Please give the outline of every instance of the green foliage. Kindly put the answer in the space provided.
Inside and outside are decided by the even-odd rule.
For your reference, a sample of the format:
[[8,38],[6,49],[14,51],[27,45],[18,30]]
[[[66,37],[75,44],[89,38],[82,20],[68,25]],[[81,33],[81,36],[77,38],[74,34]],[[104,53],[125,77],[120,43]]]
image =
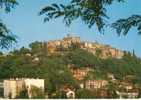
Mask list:
[[76,91],[76,98],[83,99],[89,99],[96,98],[95,94],[91,91],[89,90],[84,89],[80,89]]
[[3,97],[4,92],[3,88],[0,88],[0,97]]
[[0,19],[0,48],[4,48],[8,49],[12,44],[18,42],[16,40],[16,36],[13,35],[10,31],[11,30],[8,30],[6,26],[5,27],[5,23],[4,25],[3,23]]
[[141,87],[139,90],[139,94],[138,98],[141,98]]
[[50,94],[49,98],[54,99],[66,99],[67,97],[66,98],[66,93],[63,91],[58,91],[54,92],[51,96]]
[[31,47],[32,53],[34,53],[35,54],[41,52],[41,49],[40,51],[42,44],[43,43],[36,41],[30,44],[29,45],[30,49]]
[[76,49],[70,52],[66,55],[64,60],[65,60],[66,63],[73,64],[78,67],[97,67],[95,66],[99,63],[99,59],[97,57],[93,56],[94,55],[84,50],[77,48],[79,49]]
[[20,93],[19,96],[16,97],[16,99],[28,99],[28,93],[27,89],[23,89]]
[[[67,67],[65,67],[69,64],[72,64],[79,68],[82,67],[90,67],[94,69],[96,73],[92,73],[98,75],[97,77],[99,77],[99,75],[102,75],[108,72],[111,73],[112,73],[117,77],[115,78],[122,79],[124,76],[129,75],[135,75],[136,77],[136,81],[140,81],[141,79],[140,77],[141,73],[141,69],[140,64],[141,66],[141,60],[135,56],[130,55],[132,54],[126,53],[122,59],[107,58],[109,59],[100,59],[99,57],[95,56],[88,52],[84,50],[77,48],[68,52],[63,55],[56,55],[48,57],[43,55],[39,58],[41,58],[40,62],[36,63],[33,63],[34,56],[26,56],[25,54],[28,52],[34,52],[35,55],[35,50],[37,53],[39,49],[34,50],[34,48],[30,50],[26,49],[27,48],[23,48],[18,51],[14,51],[11,56],[3,57],[0,58],[0,65],[1,65],[0,69],[1,73],[0,74],[0,78],[19,77],[37,77],[46,78],[51,77],[47,80],[52,83],[62,82],[59,84],[65,83],[67,80],[69,83],[69,78],[65,78],[65,76],[67,76],[71,78],[70,80],[72,80],[73,79],[71,73]],[[55,77],[56,77],[55,81],[53,81]]]
[[96,54],[95,55],[99,57],[102,52],[102,50],[98,48],[96,50]]
[[[12,46],[12,44],[17,42],[16,37],[17,36],[14,36],[11,32],[2,21],[0,18],[0,48],[6,48],[7,49]],[[16,1],[17,0],[0,0],[0,10],[4,10],[3,9],[5,10],[3,11],[10,12],[13,7],[18,4]]]
[[127,35],[128,31],[133,27],[137,27],[138,33],[141,34],[141,15],[133,15],[128,18],[124,19],[120,19],[116,21],[116,22],[112,24],[112,27],[116,29],[116,32],[120,35],[122,33],[124,34],[122,35]]
[[90,71],[86,77],[85,76],[85,80],[93,80],[93,79],[97,80],[102,79],[106,79],[107,77],[106,78],[106,73],[103,72],[98,70],[93,70],[95,71]]
[[14,8],[15,5],[18,5],[18,2],[15,0],[0,0],[0,7],[4,9],[6,12],[10,12],[12,8]]
[[[83,20],[81,21],[87,24],[89,28],[90,28],[95,25],[96,25],[99,31],[102,32],[104,28],[104,26],[105,26],[109,25],[106,23],[108,23],[107,19],[109,19],[109,17],[106,12],[108,12],[107,11],[106,7],[111,5],[115,2],[123,2],[127,0],[70,0],[70,2],[66,5],[62,4],[58,4],[54,3],[50,5],[48,5],[41,10],[39,14],[41,15],[45,15],[44,22],[48,21],[52,19],[55,19],[59,17],[63,17],[63,20],[66,24],[68,27],[74,20],[79,19]],[[141,19],[141,15],[133,15],[129,17],[125,19],[125,18],[120,19],[115,22],[111,25],[110,26],[115,29],[116,29],[117,34],[119,35],[122,33],[123,35],[127,35],[128,31],[133,27],[137,27],[138,32],[140,35],[141,31],[141,23],[140,25]]]
[[[127,52],[126,51],[124,55],[121,59],[109,58],[105,59],[101,59],[97,56],[90,53],[84,50],[77,48],[76,48],[72,50],[72,48],[62,55],[58,55],[60,54],[50,56],[40,55],[40,60],[37,62],[33,62],[34,57],[33,55],[29,56],[25,54],[29,52],[32,54],[36,54],[35,52],[36,50],[37,54],[39,49],[36,49],[36,45],[35,48],[30,49],[26,48],[21,48],[20,50],[16,50],[10,53],[10,55],[6,56],[0,56],[0,79],[11,78],[15,78],[19,77],[19,78],[23,77],[34,78],[41,78],[45,79],[45,92],[49,94],[49,98],[62,98],[63,96],[60,92],[61,87],[65,85],[73,87],[77,89],[79,88],[78,83],[73,77],[72,73],[71,73],[69,68],[66,66],[69,64],[74,65],[74,68],[82,68],[89,67],[94,70],[90,71],[85,79],[107,79],[107,73],[112,73],[115,77],[116,79],[123,80],[124,76],[131,75],[135,77],[131,82],[134,84],[140,84],[141,80],[141,59],[136,57],[136,56],[131,54]],[[85,93],[85,91],[81,90],[80,90],[77,95],[78,95],[77,98],[81,98],[85,97],[86,98],[90,98],[95,97],[90,91],[85,90],[89,93],[90,92],[90,94]],[[111,90],[114,90],[114,88],[117,88],[112,84],[107,87]],[[108,94],[111,94],[111,97],[116,96],[112,91]]]
[[45,98],[44,93],[44,91],[42,89],[35,86],[31,86],[31,90],[32,98],[35,99],[41,99]]
[[108,89],[109,98],[118,98],[118,95],[116,94],[116,90],[119,88],[117,87],[118,85],[112,82],[109,82],[108,87],[107,85]]
[[105,20],[109,18],[106,13],[106,6],[113,4],[114,1],[119,2],[125,1],[123,0],[94,0],[96,1],[90,0],[70,0],[69,4],[68,5],[60,4],[56,4],[54,3],[50,5],[45,7],[41,10],[40,15],[45,15],[44,21],[49,21],[51,19],[55,19],[59,17],[63,17],[63,21],[67,24],[65,25],[70,25],[72,22],[73,21],[80,18],[83,22],[87,24],[90,28],[94,25],[96,25],[97,26],[99,31],[101,32],[103,28],[106,23],[106,21]]
[[52,93],[58,90],[58,88],[59,90],[61,86],[66,85],[73,86],[77,86],[77,84],[75,80],[72,76],[72,74],[68,68],[64,65],[62,59],[61,61],[60,57],[52,57],[54,58],[44,59],[43,63],[44,62],[42,66],[43,70],[42,68],[43,73],[45,73],[47,74],[44,74],[44,78],[45,76],[47,80],[46,81],[47,86],[46,89],[48,92]]

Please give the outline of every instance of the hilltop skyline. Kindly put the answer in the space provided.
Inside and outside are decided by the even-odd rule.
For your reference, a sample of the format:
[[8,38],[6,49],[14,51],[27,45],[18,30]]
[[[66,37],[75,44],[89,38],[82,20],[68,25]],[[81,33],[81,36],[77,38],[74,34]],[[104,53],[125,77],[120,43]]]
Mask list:
[[[79,20],[75,21],[70,27],[66,27],[63,23],[61,19],[52,20],[52,21],[45,23],[43,23],[43,17],[37,15],[43,6],[44,7],[47,3],[48,4],[55,2],[59,2],[59,0],[52,0],[54,1],[49,0],[47,1],[43,0],[33,1],[34,0],[26,1],[22,1],[18,0],[19,4],[11,13],[7,14],[3,14],[0,16],[12,32],[19,37],[19,39],[18,44],[13,47],[18,48],[19,48],[23,46],[27,47],[28,44],[35,41],[47,41],[51,40],[60,39],[67,35],[66,34],[70,33],[74,35],[78,36],[82,39],[80,40],[91,41],[96,41],[99,43],[103,44],[107,44],[113,47],[123,50],[127,50],[131,52],[132,52],[134,49],[137,56],[141,57],[141,48],[140,46],[141,36],[136,34],[137,32],[135,29],[131,30],[127,36],[122,36],[118,37],[114,30],[107,28],[104,35],[100,34],[94,26],[90,29],[83,23]],[[138,14],[141,10],[140,5],[141,1],[137,0],[135,3],[133,0],[129,0],[129,1],[123,4],[114,4],[111,6],[107,8],[107,12],[110,17],[110,23],[114,21],[119,18],[126,17],[132,14]],[[66,3],[66,1],[64,0],[60,0],[61,2]],[[134,8],[134,5],[136,5],[136,8]],[[34,3],[34,4],[31,3],[35,2]]]

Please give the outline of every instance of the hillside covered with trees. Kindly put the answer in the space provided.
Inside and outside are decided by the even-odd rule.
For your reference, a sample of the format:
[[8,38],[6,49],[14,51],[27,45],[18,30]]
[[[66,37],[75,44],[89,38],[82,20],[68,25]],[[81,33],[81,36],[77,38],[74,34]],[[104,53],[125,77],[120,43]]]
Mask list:
[[[110,81],[106,76],[108,73],[112,73],[119,82],[124,80],[129,81],[123,78],[129,75],[134,77],[131,81],[134,85],[141,86],[141,59],[136,57],[135,55],[128,52],[124,52],[124,56],[120,59],[113,58],[101,59],[98,55],[94,55],[88,52],[77,47],[73,47],[68,49],[68,51],[63,54],[58,54],[47,56],[44,51],[42,47],[41,49],[40,46],[41,42],[35,42],[30,44],[30,48],[24,48],[24,47],[19,50],[16,50],[11,52],[7,55],[1,53],[0,58],[0,78],[1,80],[5,79],[14,78],[27,78],[25,77],[32,78],[41,78],[45,79],[45,90],[46,92],[49,96],[49,98],[64,98],[63,94],[59,92],[60,88],[65,85],[73,86],[75,88],[76,94],[76,98],[90,98],[94,97],[96,98],[95,94],[91,93],[91,91],[87,90],[80,89],[79,82],[79,81],[74,78],[72,73],[68,65],[73,65],[74,69],[77,68],[81,69],[82,68],[88,67],[94,70],[90,73],[89,73],[85,79],[95,79],[97,80],[102,79]],[[113,95],[108,98],[112,97],[113,99],[114,95]],[[83,93],[85,95],[80,95]],[[55,96],[52,94],[56,94]]]

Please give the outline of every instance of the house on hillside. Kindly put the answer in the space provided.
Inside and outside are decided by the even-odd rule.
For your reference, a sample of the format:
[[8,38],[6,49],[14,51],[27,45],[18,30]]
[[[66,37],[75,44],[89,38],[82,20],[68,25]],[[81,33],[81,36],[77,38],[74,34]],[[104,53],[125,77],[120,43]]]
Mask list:
[[91,69],[87,67],[83,68],[71,68],[71,72],[72,72],[74,78],[80,81],[84,79],[86,77],[88,73]]
[[108,81],[104,80],[89,80],[85,81],[85,88],[91,90],[99,89],[105,87],[107,84],[108,86]]
[[114,81],[112,82],[116,81],[114,74],[108,73],[107,74],[107,78],[111,80],[109,81]]
[[45,43],[43,43],[42,47],[46,50],[48,55],[54,54],[58,53],[56,54],[61,54],[63,52],[67,51],[68,48],[73,47],[80,47],[81,49],[88,50],[86,51],[93,53],[91,54],[96,54],[97,49],[99,49],[103,52],[100,53],[100,57],[105,59],[109,57],[117,58],[121,58],[124,54],[123,51],[121,51],[117,49],[113,48],[108,45],[104,45],[96,43],[97,42],[92,42],[82,41],[81,42],[80,37],[70,35],[69,33],[67,36],[60,40],[52,40]]
[[137,98],[139,94],[139,87],[136,87],[133,83],[126,81],[122,81],[120,82],[118,88],[119,86],[119,90],[116,91],[117,95],[121,98]]
[[131,90],[124,92],[126,91],[116,91],[116,93],[119,97],[120,98],[128,98],[133,99],[138,98],[139,92],[137,89],[131,89]]
[[68,34],[68,35],[61,40],[57,40],[49,41],[45,44],[48,46],[46,46],[48,54],[48,55],[56,53],[63,51],[63,49],[67,49],[71,46],[73,45],[71,44],[79,44],[80,42],[80,37],[76,37]]
[[122,81],[124,82],[120,82],[119,88],[124,89],[127,91],[132,90],[134,87],[132,83],[126,82]]
[[63,42],[65,42],[69,44],[74,43],[80,43],[80,37],[73,36],[69,34],[67,34],[67,36],[63,38]]

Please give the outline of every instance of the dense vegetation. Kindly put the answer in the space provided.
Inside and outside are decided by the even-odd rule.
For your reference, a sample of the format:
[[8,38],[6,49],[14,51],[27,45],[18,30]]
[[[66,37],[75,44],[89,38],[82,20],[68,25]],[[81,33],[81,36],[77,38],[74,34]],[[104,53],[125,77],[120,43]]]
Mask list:
[[[93,78],[102,78],[102,79],[107,77],[103,76],[107,74],[105,73],[113,73],[117,79],[122,80],[124,76],[129,75],[134,75],[135,77],[136,78],[132,81],[135,83],[139,83],[140,85],[141,79],[141,59],[138,58],[134,55],[125,52],[125,55],[120,59],[109,58],[107,59],[102,59],[97,56],[90,53],[84,50],[78,48],[74,48],[70,50],[62,55],[56,54],[57,55],[48,56],[44,54],[46,52],[42,52],[44,48],[40,48],[40,42],[37,42],[30,44],[30,48],[21,48],[20,50],[16,50],[12,52],[11,52],[7,55],[1,54],[0,57],[0,79],[23,77],[36,78],[41,78],[45,79],[45,83],[46,83],[45,87],[50,97],[54,97],[51,94],[55,92],[57,94],[59,89],[64,85],[68,84],[67,85],[75,87],[77,90],[79,87],[77,81],[74,79],[71,72],[67,66],[69,64],[73,64],[77,68],[90,67],[96,71],[89,74],[89,75],[92,79],[92,75],[95,74]],[[83,91],[84,90],[79,90],[78,93]],[[59,93],[57,97],[61,97]],[[80,97],[82,96],[79,93]],[[35,59],[38,58],[38,60]]]

